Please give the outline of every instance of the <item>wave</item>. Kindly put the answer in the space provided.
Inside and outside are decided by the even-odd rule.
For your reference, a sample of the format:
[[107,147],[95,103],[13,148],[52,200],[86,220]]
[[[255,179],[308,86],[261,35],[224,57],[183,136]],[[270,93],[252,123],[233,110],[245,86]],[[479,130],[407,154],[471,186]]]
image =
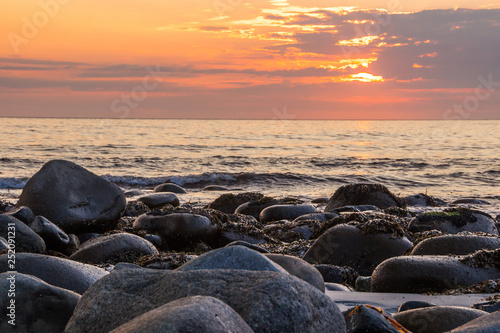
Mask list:
[[23,189],[26,184],[29,178],[25,177],[20,178],[8,177],[6,178],[0,178],[0,189]]

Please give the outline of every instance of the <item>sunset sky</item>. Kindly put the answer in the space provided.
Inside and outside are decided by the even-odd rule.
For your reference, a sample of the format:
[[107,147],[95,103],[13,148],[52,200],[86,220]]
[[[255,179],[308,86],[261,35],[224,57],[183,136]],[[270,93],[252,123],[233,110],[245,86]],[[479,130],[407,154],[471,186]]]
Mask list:
[[320,0],[190,0],[178,1],[156,0],[24,0],[20,1],[3,1],[0,30],[0,116],[58,117],[185,118],[328,119],[500,119],[500,0],[464,0],[458,1],[372,0],[352,1]]

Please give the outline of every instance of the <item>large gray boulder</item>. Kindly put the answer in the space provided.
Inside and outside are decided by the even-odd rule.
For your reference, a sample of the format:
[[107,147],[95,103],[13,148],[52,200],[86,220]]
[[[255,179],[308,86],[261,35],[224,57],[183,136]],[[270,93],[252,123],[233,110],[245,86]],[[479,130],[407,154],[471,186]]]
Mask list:
[[208,252],[188,262],[176,270],[183,271],[200,270],[213,269],[235,269],[255,271],[270,271],[288,273],[281,266],[275,263],[262,254],[245,246],[237,245],[238,246],[233,246],[221,248]]
[[115,185],[94,174],[82,167],[68,161],[60,160],[54,160],[45,164],[26,184],[16,206],[28,206],[34,214],[44,216],[68,233],[88,232],[93,231],[100,232],[112,229],[117,223],[125,207],[126,201],[123,191]]
[[345,185],[339,188],[333,195],[325,208],[325,212],[329,212],[341,207],[347,206],[366,205],[372,205],[377,207],[383,209],[395,206],[398,207],[404,207],[405,203],[393,194],[384,186],[380,184],[348,184],[350,185]]
[[309,283],[318,289],[323,292],[325,291],[325,285],[324,280],[322,275],[315,267],[301,259],[296,257],[286,255],[278,254],[263,254],[268,258],[282,267],[289,273]]
[[287,220],[291,221],[303,215],[307,214],[316,213],[317,211],[314,206],[309,204],[295,205],[285,204],[287,205],[275,205],[265,208],[260,214],[260,221],[263,223],[267,223],[275,221],[283,220]]
[[[0,306],[2,309],[2,320],[0,320],[0,331],[6,333],[33,332],[50,332],[54,333],[63,332],[65,326],[69,320],[77,303],[81,296],[71,291],[50,285],[35,277],[17,273],[2,273],[0,276]],[[11,325],[15,322],[15,326]]]
[[[105,270],[97,267],[80,263],[70,260],[51,256],[27,253],[17,253],[16,258],[15,268],[19,273],[32,275],[52,285],[82,294],[95,282],[108,274]],[[8,256],[4,254],[0,256],[0,273],[10,271],[8,264]]]
[[238,270],[157,271],[153,270],[131,270],[116,270],[92,286],[83,296],[66,328],[66,333],[77,333],[108,332],[143,314],[167,303],[190,296],[211,296],[223,301],[236,311],[255,332],[341,332],[345,332],[345,324],[342,314],[335,303],[327,296],[307,283],[290,275],[277,272],[262,272]]
[[394,315],[395,320],[407,329],[414,333],[440,333],[447,332],[481,316],[487,315],[487,312],[479,310],[461,307],[451,306],[433,306],[400,312]]
[[79,250],[70,256],[70,259],[86,263],[95,264],[103,264],[108,263],[115,264],[119,262],[128,262],[132,263],[142,256],[159,254],[157,250],[152,243],[136,235],[125,233],[118,233],[94,238],[84,243]]
[[451,331],[451,333],[498,333],[500,325],[500,310],[491,314],[479,317],[463,325],[458,327]]
[[362,275],[371,275],[373,271],[380,263],[389,258],[399,256],[412,247],[412,243],[405,237],[401,235],[399,236],[384,230],[381,233],[368,227],[376,222],[370,221],[363,225],[350,225],[344,224],[338,225],[329,229],[321,236],[317,239],[305,254],[303,259],[312,264],[326,264],[340,266],[348,266],[353,268]]
[[433,256],[406,256],[388,259],[379,265],[372,274],[372,292],[381,292],[414,293],[441,292],[445,290],[458,288],[460,286],[468,286],[486,280],[500,278],[500,269],[487,265],[481,265],[473,260],[466,261],[463,257]]
[[186,332],[223,333],[236,332],[241,333],[252,333],[254,332],[239,315],[233,309],[223,302],[213,297],[199,296],[192,296],[173,301],[148,312],[113,330],[111,333],[173,333]]
[[431,212],[422,214],[414,218],[409,224],[408,229],[412,232],[421,232],[433,230],[437,230],[451,234],[456,234],[464,231],[473,232],[483,232],[495,235],[499,235],[495,221],[491,216],[485,213],[473,210],[462,208],[458,209],[448,210],[441,212]]
[[470,235],[445,235],[443,236],[434,237],[423,240],[415,246],[411,253],[413,255],[464,255],[472,253],[476,251],[485,249],[488,250],[494,250],[500,248],[500,237],[493,237]]
[[11,237],[15,232],[15,237],[13,238],[15,242],[15,251],[18,253],[24,252],[39,253],[44,253],[46,250],[46,245],[43,239],[29,227],[25,224],[12,216],[6,215],[0,215],[0,236],[8,240],[10,235]]

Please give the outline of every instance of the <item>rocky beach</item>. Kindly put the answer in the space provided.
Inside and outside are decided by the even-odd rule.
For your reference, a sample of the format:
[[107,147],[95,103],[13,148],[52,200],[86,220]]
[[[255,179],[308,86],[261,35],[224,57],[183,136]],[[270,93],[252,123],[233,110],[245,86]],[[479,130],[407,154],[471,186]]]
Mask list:
[[382,183],[353,183],[332,189],[332,196],[305,200],[299,196],[273,196],[213,184],[201,189],[216,198],[207,202],[192,202],[188,189],[173,183],[133,189],[122,188],[70,161],[52,159],[34,174],[19,193],[3,199],[0,205],[1,290],[0,299],[3,315],[0,325],[3,332],[372,332],[498,332],[500,301],[500,222],[490,203],[476,197],[451,201],[422,193],[405,196],[396,195]]

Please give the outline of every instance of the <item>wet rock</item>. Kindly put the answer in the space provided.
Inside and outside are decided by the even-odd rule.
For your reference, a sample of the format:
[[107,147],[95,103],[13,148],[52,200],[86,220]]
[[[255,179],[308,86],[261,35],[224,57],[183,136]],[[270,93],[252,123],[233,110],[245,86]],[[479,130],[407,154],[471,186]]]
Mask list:
[[70,253],[74,248],[76,244],[72,243],[69,236],[62,230],[54,224],[42,216],[37,216],[31,224],[30,228],[40,236],[44,241],[47,247],[47,249],[57,251],[63,253]]
[[445,235],[426,239],[416,245],[410,254],[415,255],[466,255],[482,249],[492,250],[500,248],[500,237],[493,237],[470,235]]
[[495,235],[498,235],[498,231],[495,222],[492,217],[485,213],[461,208],[463,209],[452,209],[441,212],[432,212],[419,215],[412,220],[409,225],[409,230],[412,232],[420,232],[432,230],[437,230],[452,234],[456,234],[464,231],[475,232],[483,232]]
[[186,245],[186,243],[209,239],[215,235],[217,229],[208,217],[201,215],[186,213],[172,213],[164,215],[156,215],[152,213],[140,215],[134,222],[133,227],[134,231],[144,230],[158,233],[165,241],[170,248],[178,248]]
[[206,186],[201,190],[204,191],[230,191],[230,189],[226,187],[222,186],[214,185],[208,185],[210,186]]
[[354,290],[348,286],[336,283],[325,283],[325,289],[329,291],[338,291],[347,292],[351,292]]
[[314,220],[318,221],[325,222],[334,218],[338,217],[339,215],[335,213],[311,213],[309,214],[301,215],[291,222],[295,222],[309,220]]
[[391,332],[393,333],[410,332],[396,322],[388,315],[383,312],[383,311],[369,305],[361,305],[350,309],[344,313],[348,333],[367,333],[365,332],[376,333]]
[[267,223],[275,221],[284,220],[293,220],[303,215],[318,212],[314,206],[305,204],[307,205],[275,205],[265,208],[260,214],[259,220],[263,223]]
[[351,184],[340,187],[332,196],[325,209],[326,213],[338,208],[345,206],[368,205],[372,205],[382,209],[394,206],[400,207],[404,207],[404,203],[394,195],[384,186],[380,184]]
[[438,333],[447,332],[464,324],[487,314],[486,312],[463,307],[447,306],[436,306],[432,307],[422,308],[401,312],[394,315],[394,319],[399,323],[412,332],[417,333]]
[[19,220],[11,216],[7,215],[0,215],[0,236],[7,240],[9,239],[9,232],[11,237],[13,232],[15,232],[15,249],[16,253],[24,252],[39,253],[44,253],[46,250],[46,245],[43,239],[37,234],[29,227],[25,224]]
[[286,270],[260,253],[243,246],[232,246],[214,250],[204,254],[195,259],[193,259],[177,269],[181,271],[224,269],[234,269],[254,271],[272,271],[286,273]]
[[492,313],[500,310],[500,299],[495,300],[479,302],[478,302],[472,305],[471,308],[481,310],[490,313]]
[[8,249],[9,247],[8,243],[6,239],[2,237],[0,237],[0,252],[1,252]]
[[[17,273],[2,273],[0,276],[0,305],[3,311],[3,317],[0,321],[0,331],[5,333],[34,332],[63,332],[65,326],[69,320],[77,303],[81,296],[71,291],[50,285],[35,277]],[[13,316],[8,317],[11,311],[8,307],[12,307],[11,300],[15,301],[14,305]],[[10,290],[15,290],[15,297],[8,297]],[[15,327],[8,322],[14,318]]]
[[223,301],[236,311],[255,332],[345,332],[345,324],[342,314],[334,302],[328,297],[309,284],[288,274],[265,271],[223,270],[174,271],[133,270],[114,271],[107,277],[99,281],[83,296],[66,328],[66,333],[88,332],[88,325],[90,321],[94,332],[108,332],[145,313],[170,302],[189,296],[211,296]]
[[93,264],[107,264],[105,263],[115,264],[119,262],[127,262],[132,263],[142,256],[158,254],[157,249],[148,241],[136,235],[124,233],[111,234],[111,235],[98,237],[84,243],[79,250],[69,257],[69,259],[81,262]]
[[89,240],[100,236],[100,234],[96,233],[80,233],[82,234],[78,234],[77,236],[79,240],[80,244],[82,244]]
[[329,198],[327,197],[319,197],[321,198],[316,198],[311,201],[311,203],[316,204],[326,204],[329,200]]
[[340,284],[347,284],[351,286],[355,286],[356,279],[359,277],[359,273],[352,268],[348,267],[343,267],[332,265],[315,265],[314,267],[321,273],[325,282],[328,282]]
[[169,192],[179,194],[186,194],[187,192],[185,189],[178,185],[173,183],[166,183],[158,185],[154,188],[153,193]]
[[173,333],[184,332],[223,333],[231,332],[252,333],[254,332],[239,315],[233,309],[223,302],[213,297],[197,296],[193,296],[180,299],[166,304],[150,311],[115,329],[110,333],[132,333],[155,332]]
[[269,197],[264,197],[259,200],[253,201],[248,202],[241,205],[235,210],[235,214],[240,214],[253,216],[259,221],[261,212],[266,208],[274,205],[287,204],[298,204],[302,202],[291,198],[277,199]]
[[290,256],[278,254],[265,254],[266,257],[279,265],[283,268],[290,274],[295,276],[309,283],[324,293],[325,287],[324,280],[320,272],[313,266],[303,260],[302,259]]
[[344,224],[336,226],[328,230],[319,238],[315,242],[303,257],[305,261],[315,264],[326,264],[352,267],[362,275],[370,275],[378,264],[389,258],[402,255],[407,250],[411,248],[413,244],[404,236],[404,231],[399,225],[381,221],[374,220],[363,224],[349,225]]
[[487,201],[478,199],[470,198],[461,198],[463,199],[459,199],[452,202],[451,205],[491,205],[491,203]]
[[428,195],[421,193],[419,194],[413,195],[405,197],[402,199],[408,206],[417,207],[435,207],[447,205],[444,201]]
[[436,304],[434,304],[422,301],[406,301],[408,302],[404,302],[398,309],[398,312],[400,312],[417,309],[429,307],[436,306]]
[[233,214],[238,207],[247,202],[259,200],[264,196],[259,193],[250,192],[246,193],[234,194],[231,193],[223,194],[208,205],[208,208],[217,210],[227,214]]
[[[427,292],[440,292],[460,286],[468,286],[486,280],[494,278],[500,278],[500,270],[494,267],[482,267],[474,268],[460,261],[460,257],[434,256],[407,256],[388,259],[379,265],[372,274],[372,288],[374,292],[426,293]],[[472,258],[471,261],[476,262]]]
[[[97,267],[80,263],[70,260],[51,256],[27,253],[18,253],[16,256],[16,267],[17,272],[24,274],[32,275],[44,281],[49,284],[81,294],[82,294],[94,283],[101,278],[108,274],[105,270]],[[8,272],[7,265],[8,256],[5,254],[0,256],[0,272]]]
[[28,206],[34,214],[44,216],[68,233],[88,232],[95,231],[100,232],[112,229],[117,223],[125,207],[125,197],[123,192],[120,188],[83,168],[69,161],[55,160],[45,164],[26,184],[16,206]]
[[131,201],[127,203],[123,216],[137,217],[138,216],[151,212],[151,210],[146,204],[141,201]]
[[144,194],[144,192],[140,190],[128,190],[130,191],[126,191],[124,194],[127,198],[132,197],[140,196]]
[[463,325],[458,327],[449,333],[494,333],[498,332],[498,327],[500,327],[500,311],[491,314],[485,315],[468,322]]
[[35,216],[29,207],[24,206],[20,206],[22,207],[19,207],[9,211],[9,212],[5,213],[5,215],[9,215],[14,217],[16,218],[27,225],[31,224],[35,218]]
[[292,222],[286,220],[281,221],[276,221],[273,223],[267,225],[262,229],[266,234],[272,237],[288,243],[298,240],[309,240],[315,232],[323,226],[323,222],[316,220],[303,220]]
[[372,278],[369,276],[360,276],[356,279],[355,284],[355,290],[359,292],[371,292],[372,290],[371,284]]
[[243,246],[247,247],[252,250],[265,254],[270,252],[265,249],[260,247],[253,244],[242,241],[235,241],[227,245],[226,246],[226,247],[235,246]]
[[165,247],[164,246],[163,241],[161,237],[157,235],[153,235],[149,234],[145,236],[144,235],[144,239],[152,243],[157,249],[161,249]]
[[160,207],[167,205],[171,205],[175,207],[179,206],[180,204],[179,200],[176,194],[168,192],[162,193],[156,193],[147,195],[139,198],[137,201],[143,202],[147,206],[152,209]]

